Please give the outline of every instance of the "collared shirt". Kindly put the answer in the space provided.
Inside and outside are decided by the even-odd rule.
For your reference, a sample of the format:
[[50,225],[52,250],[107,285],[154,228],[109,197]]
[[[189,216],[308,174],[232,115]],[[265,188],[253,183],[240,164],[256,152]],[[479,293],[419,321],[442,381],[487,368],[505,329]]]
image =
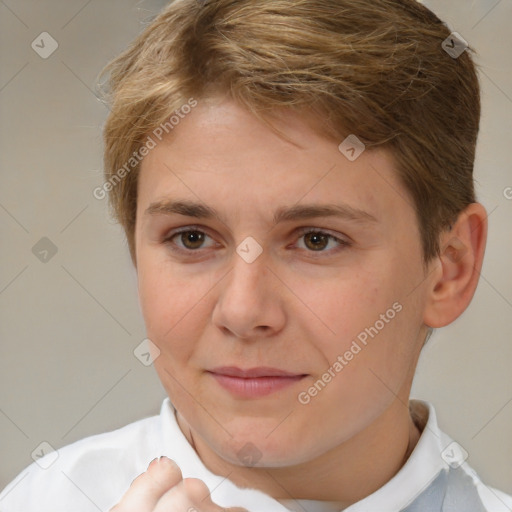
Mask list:
[[[214,474],[207,469],[180,429],[176,419],[176,411],[167,397],[163,402],[159,415],[140,420],[114,431],[89,437],[47,454],[22,471],[0,494],[0,512],[90,512],[107,511],[120,501],[133,480],[146,469],[150,461],[162,455],[172,458],[181,469],[184,478],[192,477],[202,479],[210,489],[212,501],[223,507],[242,507],[252,512],[283,512],[294,510],[313,512],[330,512],[343,510],[334,503],[305,500],[277,500],[258,490],[240,488],[228,479]],[[392,479],[374,493],[344,509],[344,512],[512,512],[512,496],[485,485],[465,460],[467,455],[461,447],[439,429],[434,408],[430,403],[418,400],[410,400],[411,415],[422,433],[418,442],[406,463]]]

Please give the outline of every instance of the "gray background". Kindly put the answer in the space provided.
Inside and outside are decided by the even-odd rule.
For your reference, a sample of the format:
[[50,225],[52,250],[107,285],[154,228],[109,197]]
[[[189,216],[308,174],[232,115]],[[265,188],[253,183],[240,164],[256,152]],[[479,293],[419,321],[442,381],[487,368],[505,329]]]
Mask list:
[[[101,184],[101,128],[108,111],[91,92],[99,70],[128,44],[165,2],[154,0],[46,0],[0,0],[1,73],[0,78],[0,154],[1,176],[0,199],[0,490],[32,461],[31,454],[43,440],[58,448],[89,435],[115,429],[145,416],[157,413],[165,394],[151,366],[147,368],[134,357],[133,351],[145,336],[136,290],[136,280],[121,230],[109,219],[105,201],[95,200],[91,191]],[[510,223],[512,202],[503,191],[512,186],[510,158],[512,123],[512,2],[508,0],[432,0],[425,3],[479,51],[478,63],[482,65],[483,114],[476,166],[477,195],[490,214],[488,248],[479,286],[471,306],[454,324],[436,333],[421,357],[412,395],[434,402],[441,426],[467,450],[469,461],[487,483],[512,494],[512,342],[512,240]],[[40,57],[30,45],[45,30],[58,42],[58,48],[47,60]],[[46,236],[58,250],[43,263],[31,249]]]

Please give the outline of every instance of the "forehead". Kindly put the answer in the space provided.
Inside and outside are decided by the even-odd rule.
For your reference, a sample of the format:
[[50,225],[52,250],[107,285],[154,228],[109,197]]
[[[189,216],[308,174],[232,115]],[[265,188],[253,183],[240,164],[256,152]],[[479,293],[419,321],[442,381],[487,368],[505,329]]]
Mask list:
[[[281,111],[271,122],[290,140],[285,140],[241,106],[229,100],[202,101],[169,132],[143,160],[139,180],[138,217],[151,203],[168,198],[186,198],[213,206],[219,211],[233,207],[239,212],[250,207],[257,211],[272,210],[302,201],[313,202],[346,203],[356,208],[362,204],[372,216],[379,217],[393,202],[396,210],[397,201],[404,202],[405,193],[397,179],[392,158],[388,151],[380,149],[362,152],[356,160],[351,161],[338,148],[339,143],[325,136],[320,127],[324,120],[290,111]],[[410,208],[406,201],[402,208]]]

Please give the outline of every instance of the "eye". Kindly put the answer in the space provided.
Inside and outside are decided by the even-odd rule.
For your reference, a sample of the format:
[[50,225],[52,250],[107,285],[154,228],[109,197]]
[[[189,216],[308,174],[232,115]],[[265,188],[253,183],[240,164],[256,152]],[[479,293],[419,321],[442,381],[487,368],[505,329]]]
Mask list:
[[[203,249],[215,247],[216,244],[211,237],[204,231],[194,226],[188,226],[179,230],[170,233],[162,242],[170,247],[172,251],[190,254],[194,252],[198,253]],[[295,235],[304,240],[304,244],[297,243],[297,247],[308,252],[325,253],[334,253],[351,246],[351,242],[340,238],[329,233],[321,230],[309,227],[300,229]],[[207,238],[213,241],[209,245],[205,245]]]
[[[304,228],[299,231],[299,239],[304,239],[304,245],[306,250],[314,252],[335,252],[351,245],[350,241],[341,239],[333,235],[323,231],[311,228]],[[335,249],[326,251],[330,244]]]
[[193,227],[188,227],[179,231],[175,231],[163,240],[163,243],[174,246],[172,249],[180,252],[198,252],[199,249],[205,248],[203,245],[206,239],[211,237],[201,230]]

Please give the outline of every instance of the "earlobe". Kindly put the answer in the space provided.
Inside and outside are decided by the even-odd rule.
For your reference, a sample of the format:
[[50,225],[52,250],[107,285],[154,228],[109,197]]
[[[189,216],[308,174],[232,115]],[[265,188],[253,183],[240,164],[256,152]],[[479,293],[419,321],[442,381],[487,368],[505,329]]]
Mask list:
[[473,298],[478,282],[482,265],[487,235],[487,214],[485,208],[479,203],[472,203],[462,212],[450,230],[440,234],[440,256],[436,259],[441,271],[435,273],[435,277],[429,284],[427,302],[424,317],[424,323],[431,327],[438,328],[449,324],[462,314]]

